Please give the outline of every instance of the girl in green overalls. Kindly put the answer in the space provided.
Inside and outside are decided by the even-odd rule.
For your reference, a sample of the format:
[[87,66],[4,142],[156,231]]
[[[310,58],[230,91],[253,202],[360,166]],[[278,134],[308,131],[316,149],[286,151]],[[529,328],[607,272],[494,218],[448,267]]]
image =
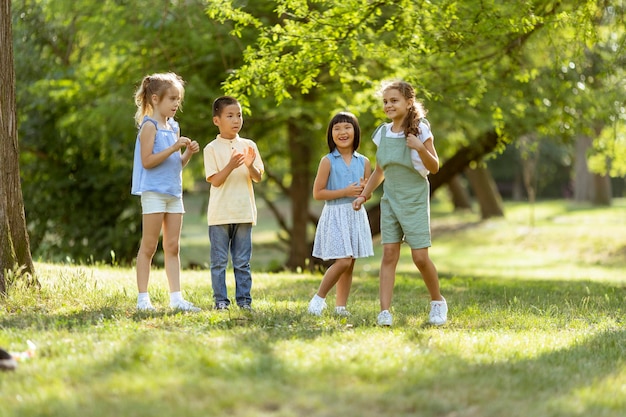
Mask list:
[[410,245],[413,261],[421,274],[431,297],[430,324],[441,325],[447,321],[447,304],[440,291],[437,269],[428,254],[428,249],[431,245],[430,224],[430,189],[427,177],[429,172],[436,173],[439,169],[439,160],[434,145],[434,139],[428,122],[424,117],[426,112],[420,103],[416,100],[414,88],[406,82],[396,81],[382,88],[384,112],[391,121],[378,127],[371,137],[378,147],[376,155],[377,165],[361,195],[354,200],[353,207],[357,211],[376,188],[384,181],[384,193],[380,203],[381,211],[381,230],[383,249],[380,272],[380,313],[377,320],[378,324],[384,326],[391,326],[393,320],[390,310],[395,280],[395,274],[402,242],[406,241]]

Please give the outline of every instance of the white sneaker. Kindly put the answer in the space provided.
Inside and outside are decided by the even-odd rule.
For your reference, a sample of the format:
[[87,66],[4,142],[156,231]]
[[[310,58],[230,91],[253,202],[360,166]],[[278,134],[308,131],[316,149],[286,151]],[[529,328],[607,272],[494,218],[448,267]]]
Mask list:
[[197,307],[190,302],[186,300],[183,299],[178,302],[174,303],[170,303],[170,307],[177,310],[189,312],[197,312],[201,311],[201,309]]
[[335,314],[339,316],[346,317],[352,316],[351,315],[351,313],[347,310],[345,306],[336,306],[335,309]]
[[137,310],[142,311],[156,311],[156,310],[151,303],[150,299],[146,300],[138,301],[137,306]]
[[391,326],[393,321],[393,319],[391,314],[388,310],[384,310],[379,313],[377,320],[377,324],[380,326]]
[[431,301],[431,309],[429,315],[429,323],[437,326],[445,324],[447,321],[447,315],[448,309],[446,299],[445,301],[445,297],[442,301]]
[[314,296],[311,300],[308,307],[308,312],[313,315],[318,316],[320,316],[326,307],[325,299],[323,299],[317,296]]

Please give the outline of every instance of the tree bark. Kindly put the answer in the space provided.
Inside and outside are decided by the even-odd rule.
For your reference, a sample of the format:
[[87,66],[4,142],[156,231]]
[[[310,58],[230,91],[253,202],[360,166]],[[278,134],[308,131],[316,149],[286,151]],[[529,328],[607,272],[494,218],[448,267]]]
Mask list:
[[309,204],[311,192],[311,185],[309,168],[313,152],[310,144],[310,140],[300,126],[300,122],[292,119],[288,123],[288,129],[291,171],[292,175],[292,181],[290,189],[292,218],[290,233],[290,251],[286,267],[293,270],[306,265],[306,261],[311,257],[311,248],[307,234],[309,219]]
[[461,173],[469,166],[471,162],[480,160],[486,155],[495,149],[499,142],[498,134],[494,131],[489,131],[479,138],[471,144],[460,149],[449,159],[444,163],[436,174],[431,174],[429,178],[431,189],[431,196],[440,187],[445,184],[449,183],[454,176]]
[[468,192],[461,180],[461,175],[456,175],[449,181],[448,186],[450,193],[452,202],[455,210],[467,210],[472,208],[471,204],[471,200]]
[[591,201],[593,194],[593,180],[587,164],[587,152],[592,144],[592,140],[589,136],[583,135],[579,135],[576,140],[575,149],[575,162],[574,166],[575,170],[574,187],[574,200],[577,202],[582,202]]
[[11,0],[0,0],[0,131],[0,283],[0,293],[6,293],[7,287],[7,276],[11,273],[18,276],[34,277],[34,270],[25,219],[19,171],[19,155],[17,133],[15,91],[15,77],[13,61],[12,27],[11,16]]
[[575,202],[590,202],[594,205],[603,206],[609,206],[612,202],[612,189],[609,175],[603,175],[590,172],[587,163],[587,153],[593,144],[593,139],[586,135],[580,135],[577,137],[575,150],[576,154],[575,161],[574,198]]
[[479,166],[479,167],[472,169],[467,169],[466,174],[479,204],[481,211],[481,218],[486,219],[494,217],[503,217],[504,215],[503,207],[501,198],[490,172],[486,167]]
[[612,203],[612,189],[610,177],[611,176],[607,175],[593,174],[593,189],[592,204],[598,206],[610,206]]

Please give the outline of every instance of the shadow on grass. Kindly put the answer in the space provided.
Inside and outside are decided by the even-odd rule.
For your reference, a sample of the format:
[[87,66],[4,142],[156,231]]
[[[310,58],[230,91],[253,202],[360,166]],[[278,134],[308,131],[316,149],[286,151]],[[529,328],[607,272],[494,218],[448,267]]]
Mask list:
[[[382,368],[373,363],[370,369],[354,371],[348,359],[330,358],[316,366],[321,370],[311,373],[315,366],[299,369],[285,362],[276,346],[277,340],[260,330],[241,336],[235,346],[225,344],[219,349],[237,349],[243,359],[238,364],[222,363],[217,355],[197,342],[173,337],[165,346],[149,332],[133,333],[115,352],[84,364],[80,374],[72,376],[71,385],[89,387],[92,398],[73,398],[66,395],[46,396],[14,407],[15,415],[101,416],[115,410],[122,415],[144,416],[163,415],[203,416],[207,415],[264,416],[320,416],[337,415],[366,417],[373,416],[431,416],[454,415],[490,417],[599,415],[620,416],[619,405],[612,409],[592,401],[566,406],[582,391],[611,377],[622,370],[626,332],[621,329],[600,332],[566,348],[545,353],[530,359],[476,365],[467,363],[463,358],[447,355],[439,373],[425,372],[418,362],[406,361]],[[109,392],[112,382],[124,375],[125,381],[113,392]],[[199,349],[190,362],[181,352],[191,348]],[[624,399],[615,401],[623,405]]]
[[[556,323],[566,327],[577,320],[586,320],[593,333],[567,347],[527,358],[477,364],[454,354],[437,353],[442,363],[426,369],[416,357],[428,355],[428,330],[413,323],[428,313],[424,285],[419,276],[398,276],[393,307],[397,320],[392,329],[374,327],[379,281],[370,277],[355,280],[352,299],[355,311],[350,320],[338,319],[328,315],[319,318],[306,315],[305,305],[321,277],[267,282],[260,292],[271,295],[271,302],[260,297],[260,307],[251,317],[235,309],[227,314],[208,311],[193,315],[170,312],[137,313],[112,307],[113,300],[101,299],[102,306],[60,314],[31,311],[15,312],[0,318],[0,327],[27,330],[66,330],[84,333],[108,320],[112,326],[121,319],[137,322],[172,321],[163,325],[147,326],[131,331],[104,356],[81,358],[80,371],[72,370],[67,383],[89,396],[80,399],[60,393],[37,397],[12,407],[15,415],[105,416],[113,410],[122,415],[144,416],[161,415],[229,415],[324,416],[332,414],[351,416],[430,416],[453,415],[491,417],[593,415],[619,416],[620,411],[590,400],[566,407],[580,392],[623,371],[626,343],[625,329],[593,330],[594,322],[622,315],[626,292],[624,285],[590,282],[500,280],[451,277],[442,277],[442,286],[451,306],[451,322],[439,331],[460,332],[504,328],[510,331],[548,330]],[[296,340],[313,344],[320,336],[340,338],[346,331],[355,334],[342,343],[347,351],[361,343],[358,337],[373,336],[380,340],[401,334],[412,351],[381,351],[378,361],[354,367],[361,359],[344,355],[322,358],[301,368],[285,359],[279,345]],[[387,356],[399,356],[403,360],[387,361]],[[120,377],[125,381],[109,392]],[[210,395],[211,401],[197,402]],[[624,406],[624,398],[615,402]],[[51,345],[50,357],[56,356]],[[222,332],[232,330],[227,338]],[[221,352],[228,352],[228,361]]]
[[[440,276],[441,287],[450,307],[450,326],[466,326],[457,323],[459,318],[476,328],[500,325],[506,316],[525,315],[555,319],[564,324],[573,319],[592,321],[602,317],[614,317],[618,322],[622,321],[626,303],[626,285],[606,282],[550,280],[503,280],[488,278],[473,278],[453,276]],[[203,311],[198,314],[210,317],[207,323],[229,328],[228,320],[235,320],[234,326],[253,324],[270,330],[286,326],[295,333],[299,324],[315,326],[316,319],[306,312],[307,303],[319,286],[322,275],[303,275],[293,279],[264,279],[262,285],[253,285],[252,293],[256,312],[249,318],[235,306],[225,315],[212,310],[211,288],[209,283],[196,286],[185,292]],[[158,308],[156,312],[147,313],[137,312],[125,294],[121,291],[86,302],[82,308],[79,296],[74,302],[76,306],[60,314],[51,314],[37,306],[27,306],[0,316],[0,328],[45,330],[56,329],[78,329],[99,324],[106,320],[127,319],[137,322],[150,318],[175,316],[180,313],[166,308]],[[426,318],[429,306],[429,297],[420,274],[398,274],[394,290],[393,309],[397,326],[412,325],[411,317]],[[378,311],[378,277],[370,275],[354,278],[348,305],[354,315],[347,322],[354,326],[373,325]],[[334,299],[334,290],[329,293],[327,300],[328,308],[322,318],[331,318],[343,328],[344,321],[331,315]],[[475,320],[484,315],[483,320]],[[516,327],[524,327],[523,322]]]

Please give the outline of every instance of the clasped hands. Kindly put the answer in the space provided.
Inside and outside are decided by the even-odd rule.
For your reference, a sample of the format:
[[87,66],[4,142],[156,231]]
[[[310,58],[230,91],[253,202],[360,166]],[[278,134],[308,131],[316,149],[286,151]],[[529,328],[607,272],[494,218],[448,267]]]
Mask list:
[[244,152],[240,152],[236,149],[233,149],[229,163],[234,169],[244,164],[248,167],[252,165],[256,157],[256,153],[254,149],[248,146],[242,151]]

